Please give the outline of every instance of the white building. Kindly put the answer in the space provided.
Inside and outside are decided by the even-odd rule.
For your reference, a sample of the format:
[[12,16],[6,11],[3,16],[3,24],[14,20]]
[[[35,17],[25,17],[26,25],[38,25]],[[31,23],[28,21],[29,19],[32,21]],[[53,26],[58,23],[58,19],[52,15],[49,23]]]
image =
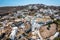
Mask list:
[[11,40],[15,40],[15,37],[18,30],[18,27],[13,27],[11,32],[10,37]]

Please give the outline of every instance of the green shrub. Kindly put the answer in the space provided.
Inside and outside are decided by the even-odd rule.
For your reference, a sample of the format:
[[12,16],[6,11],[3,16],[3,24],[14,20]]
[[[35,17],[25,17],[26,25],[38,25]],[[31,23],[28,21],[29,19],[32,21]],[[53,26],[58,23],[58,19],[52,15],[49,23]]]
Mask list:
[[53,40],[60,40],[60,37],[57,37]]

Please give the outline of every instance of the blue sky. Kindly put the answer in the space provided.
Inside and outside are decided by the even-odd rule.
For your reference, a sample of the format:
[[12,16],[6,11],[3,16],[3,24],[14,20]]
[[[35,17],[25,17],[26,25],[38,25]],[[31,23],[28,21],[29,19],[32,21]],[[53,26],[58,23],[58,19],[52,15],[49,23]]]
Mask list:
[[30,4],[40,4],[53,5],[60,6],[60,0],[0,0],[0,6],[18,6]]

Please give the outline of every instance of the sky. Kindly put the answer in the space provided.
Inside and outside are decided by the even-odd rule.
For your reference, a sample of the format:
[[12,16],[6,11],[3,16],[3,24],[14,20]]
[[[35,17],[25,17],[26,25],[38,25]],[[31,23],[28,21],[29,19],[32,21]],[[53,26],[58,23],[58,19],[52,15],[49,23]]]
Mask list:
[[49,5],[60,6],[60,0],[0,0],[0,6],[19,6],[31,4],[42,4]]

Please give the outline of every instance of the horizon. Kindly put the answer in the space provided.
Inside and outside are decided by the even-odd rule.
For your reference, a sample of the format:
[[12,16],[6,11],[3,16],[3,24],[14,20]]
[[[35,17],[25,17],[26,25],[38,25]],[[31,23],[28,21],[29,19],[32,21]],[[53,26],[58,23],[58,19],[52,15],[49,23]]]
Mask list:
[[32,4],[42,4],[50,6],[60,6],[60,0],[56,1],[58,0],[0,0],[0,7],[11,6],[22,6]]

